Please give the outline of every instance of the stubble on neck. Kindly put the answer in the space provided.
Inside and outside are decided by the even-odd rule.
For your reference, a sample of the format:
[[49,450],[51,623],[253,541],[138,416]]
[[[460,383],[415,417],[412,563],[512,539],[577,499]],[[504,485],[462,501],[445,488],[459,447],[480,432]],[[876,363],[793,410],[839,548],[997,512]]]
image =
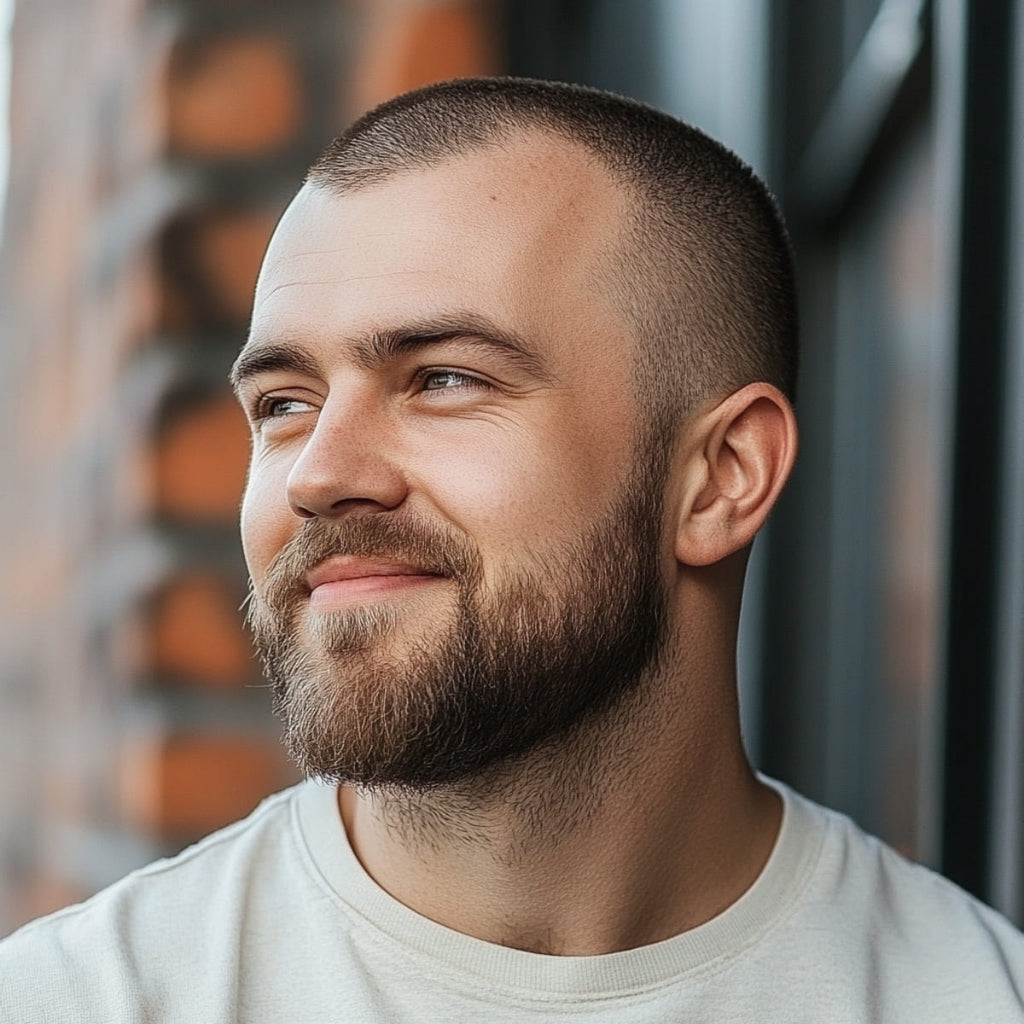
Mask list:
[[665,658],[655,657],[641,679],[616,702],[579,721],[571,731],[495,765],[479,775],[441,786],[422,789],[393,786],[351,787],[342,801],[350,836],[358,856],[359,828],[370,828],[389,845],[399,846],[410,859],[426,860],[459,852],[473,857],[488,856],[499,868],[512,869],[535,863],[593,831],[607,815],[609,804],[627,796],[636,781],[656,769],[652,761],[663,744],[660,738],[679,711],[669,712],[664,703],[687,699],[677,692],[679,681],[666,681]]

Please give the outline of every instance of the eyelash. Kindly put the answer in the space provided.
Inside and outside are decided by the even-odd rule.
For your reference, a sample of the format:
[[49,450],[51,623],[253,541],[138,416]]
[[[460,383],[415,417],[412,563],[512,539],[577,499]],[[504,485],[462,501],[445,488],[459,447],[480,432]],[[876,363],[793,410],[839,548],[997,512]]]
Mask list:
[[[432,395],[463,388],[473,390],[490,390],[494,386],[482,378],[453,368],[439,367],[430,367],[417,371],[412,382],[419,384],[420,394]],[[303,399],[284,396],[264,395],[257,397],[253,410],[253,418],[255,422],[279,418],[285,414],[275,413],[275,407],[282,404],[295,403],[306,404]],[[458,379],[461,383],[453,387],[427,388],[426,384],[431,377],[447,376]]]
[[290,403],[301,403],[302,399],[291,398],[280,396],[266,395],[258,398],[255,404],[253,412],[253,418],[256,422],[260,422],[270,419],[279,418],[279,415],[274,413],[275,406]]
[[[444,367],[433,367],[424,369],[415,374],[414,381],[420,384],[420,393],[427,394],[433,394],[465,388],[470,389],[489,389],[493,387],[484,379],[457,369]],[[456,387],[427,388],[426,384],[430,378],[446,376],[458,379],[461,383]]]

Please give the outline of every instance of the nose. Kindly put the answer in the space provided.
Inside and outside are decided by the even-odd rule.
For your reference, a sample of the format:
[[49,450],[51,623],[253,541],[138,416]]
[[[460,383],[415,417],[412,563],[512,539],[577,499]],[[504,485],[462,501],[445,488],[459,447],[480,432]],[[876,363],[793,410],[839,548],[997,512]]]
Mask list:
[[397,507],[403,502],[408,492],[406,481],[390,450],[395,432],[383,412],[328,398],[320,412],[316,425],[288,474],[287,499],[293,512],[303,518],[332,517],[344,514],[347,510],[384,511]]

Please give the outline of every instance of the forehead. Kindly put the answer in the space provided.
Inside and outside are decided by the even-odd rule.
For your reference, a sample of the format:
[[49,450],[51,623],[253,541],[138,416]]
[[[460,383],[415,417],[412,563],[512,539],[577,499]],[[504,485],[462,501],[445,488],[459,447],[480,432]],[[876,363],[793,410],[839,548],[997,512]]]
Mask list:
[[378,186],[340,196],[307,184],[286,211],[270,244],[257,286],[252,324],[254,341],[263,335],[340,338],[467,310],[535,339],[559,339],[563,348],[612,341],[621,349],[626,342],[626,328],[599,283],[614,259],[617,238],[626,213],[626,197],[595,159],[573,144],[542,135],[518,137],[427,169],[402,172]]

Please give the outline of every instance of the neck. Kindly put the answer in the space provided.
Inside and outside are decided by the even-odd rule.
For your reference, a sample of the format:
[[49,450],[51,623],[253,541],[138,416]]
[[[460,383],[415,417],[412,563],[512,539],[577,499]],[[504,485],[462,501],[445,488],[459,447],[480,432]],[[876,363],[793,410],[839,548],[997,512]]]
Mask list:
[[593,955],[650,944],[703,923],[730,905],[751,885],[767,859],[779,827],[778,797],[755,779],[741,750],[734,701],[708,700],[701,706],[663,679],[641,687],[631,705],[588,724],[571,737],[470,783],[422,793],[341,789],[340,808],[355,853],[374,880],[399,901],[439,923],[484,940],[533,951],[569,955]]

